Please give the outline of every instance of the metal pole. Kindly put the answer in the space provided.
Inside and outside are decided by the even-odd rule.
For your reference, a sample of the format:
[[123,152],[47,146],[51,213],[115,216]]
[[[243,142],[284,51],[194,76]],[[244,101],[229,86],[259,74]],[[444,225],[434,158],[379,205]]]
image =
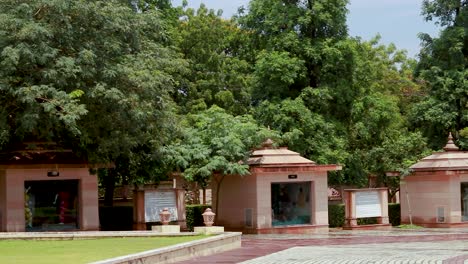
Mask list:
[[413,225],[412,220],[412,213],[410,203],[408,191],[407,187],[407,183],[405,180],[404,184],[405,182],[405,193],[408,207],[408,211],[409,215],[410,225]]

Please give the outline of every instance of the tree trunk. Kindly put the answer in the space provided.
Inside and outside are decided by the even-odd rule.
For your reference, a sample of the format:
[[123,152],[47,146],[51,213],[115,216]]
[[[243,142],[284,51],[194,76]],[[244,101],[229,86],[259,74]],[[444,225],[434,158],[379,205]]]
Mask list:
[[206,202],[206,189],[207,188],[203,187],[202,192],[202,204],[204,204],[205,206]]
[[224,179],[225,175],[221,175],[221,179],[219,180],[216,179],[217,185],[215,196],[213,199],[216,203],[215,210],[215,220],[217,219],[219,206],[219,195],[221,184]]
[[116,177],[116,173],[115,169],[107,169],[107,174],[104,179],[104,186],[105,190],[104,199],[104,206],[113,206],[113,202],[115,186]]

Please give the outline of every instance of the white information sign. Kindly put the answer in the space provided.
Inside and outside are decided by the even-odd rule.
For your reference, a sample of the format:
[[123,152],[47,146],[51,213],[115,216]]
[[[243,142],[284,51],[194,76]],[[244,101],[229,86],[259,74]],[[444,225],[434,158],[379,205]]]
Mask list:
[[378,217],[382,216],[382,212],[381,203],[378,191],[365,191],[361,192],[355,192],[356,212],[356,218],[374,217]]
[[159,213],[165,208],[169,208],[168,209],[171,214],[170,221],[177,221],[178,219],[177,209],[176,202],[176,193],[172,190],[166,190],[168,191],[160,190],[146,190],[144,194],[145,198],[145,222],[156,222],[160,221]]

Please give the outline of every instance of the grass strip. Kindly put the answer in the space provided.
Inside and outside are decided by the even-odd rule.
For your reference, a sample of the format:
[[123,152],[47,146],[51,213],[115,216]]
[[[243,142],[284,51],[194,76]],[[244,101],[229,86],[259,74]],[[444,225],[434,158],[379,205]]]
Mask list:
[[137,238],[131,237],[70,240],[4,240],[0,241],[0,263],[7,263],[24,264],[28,263],[45,264],[65,263],[70,264],[87,263],[106,259],[145,251],[182,243],[204,238],[208,236],[183,236],[181,237],[151,237]]

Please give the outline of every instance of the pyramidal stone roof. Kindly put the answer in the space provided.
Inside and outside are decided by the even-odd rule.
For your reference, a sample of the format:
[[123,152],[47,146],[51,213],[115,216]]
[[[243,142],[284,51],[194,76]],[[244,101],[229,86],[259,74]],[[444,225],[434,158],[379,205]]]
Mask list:
[[281,148],[277,149],[265,149],[255,150],[251,155],[247,163],[250,165],[262,165],[289,164],[287,165],[295,164],[300,165],[298,164],[305,165],[315,165],[316,163],[310,160],[303,157],[298,153],[287,149],[288,148]]
[[316,163],[310,160],[303,157],[298,153],[290,150],[284,147],[280,148],[273,148],[273,143],[271,139],[267,139],[263,144],[261,149],[255,150],[251,155],[246,164],[253,166],[258,165],[310,165],[316,165]]
[[442,152],[436,152],[429,156],[422,159],[418,162],[410,167],[413,171],[430,171],[453,170],[468,170],[468,152],[464,151],[460,151],[458,147],[454,144],[452,136],[450,132],[448,139],[448,141]]

